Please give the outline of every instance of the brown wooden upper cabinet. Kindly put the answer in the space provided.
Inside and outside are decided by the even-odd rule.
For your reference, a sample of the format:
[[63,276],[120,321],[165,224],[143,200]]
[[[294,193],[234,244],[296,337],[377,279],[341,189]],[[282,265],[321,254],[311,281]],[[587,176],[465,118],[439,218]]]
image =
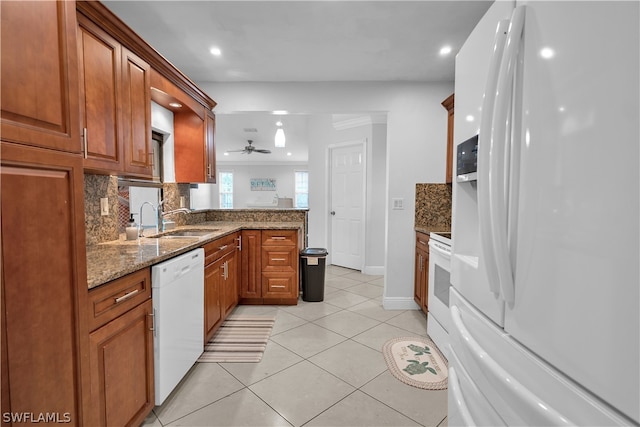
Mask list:
[[80,76],[80,98],[81,122],[85,155],[85,170],[96,172],[131,176],[152,179],[151,161],[150,88],[150,68],[148,64],[123,46],[114,38],[83,15],[78,16],[78,48]]
[[447,129],[447,144],[446,167],[446,183],[452,183],[453,171],[453,142],[454,120],[454,94],[452,94],[442,102],[443,107],[448,110]]
[[215,183],[215,146],[214,142],[215,130],[215,117],[212,111],[196,101],[158,72],[151,70],[152,100],[173,112],[174,120],[174,159],[176,183]]
[[81,152],[78,105],[75,3],[66,1],[36,2],[24,2],[2,1],[0,5],[1,22],[0,26],[1,52],[0,64],[1,100],[1,132],[3,140],[75,153]]

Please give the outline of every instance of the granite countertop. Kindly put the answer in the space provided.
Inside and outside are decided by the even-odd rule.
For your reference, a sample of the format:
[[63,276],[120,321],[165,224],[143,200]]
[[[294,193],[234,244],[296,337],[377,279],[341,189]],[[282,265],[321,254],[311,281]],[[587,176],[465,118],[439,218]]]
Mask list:
[[417,225],[413,227],[416,232],[419,232],[427,234],[428,234],[432,232],[451,232],[450,228],[439,226],[435,226],[435,227]]
[[[119,240],[93,245],[86,247],[87,263],[87,280],[89,290],[110,281],[200,247],[216,239],[243,229],[294,229],[303,230],[303,222],[204,222],[196,224],[178,227],[173,230],[204,229],[216,230],[204,237],[174,238],[168,239],[145,237],[129,241],[125,240],[125,235],[121,234]],[[154,233],[149,230],[145,230],[150,236]]]

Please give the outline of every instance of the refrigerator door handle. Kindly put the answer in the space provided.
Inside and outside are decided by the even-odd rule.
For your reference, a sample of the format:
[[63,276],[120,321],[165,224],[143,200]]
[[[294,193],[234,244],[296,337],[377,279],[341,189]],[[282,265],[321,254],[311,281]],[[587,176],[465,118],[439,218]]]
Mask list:
[[477,169],[478,175],[477,183],[480,239],[482,247],[482,260],[487,273],[490,291],[497,295],[500,291],[499,280],[492,237],[493,233],[492,229],[489,199],[489,180],[490,168],[489,164],[490,146],[493,136],[491,132],[491,125],[493,117],[495,101],[497,96],[497,84],[500,64],[502,59],[506,36],[509,25],[509,19],[498,21],[493,47],[493,53],[490,61],[487,81],[484,96],[478,145],[478,165]]
[[457,341],[461,342],[462,352],[472,359],[474,364],[494,389],[509,406],[522,412],[523,419],[532,420],[534,425],[546,425],[563,426],[576,425],[556,411],[556,410],[525,387],[490,356],[478,342],[465,326],[460,310],[457,306],[452,305],[450,309],[453,326],[456,331],[451,331],[460,337]]
[[513,304],[515,299],[514,280],[508,243],[507,222],[507,200],[508,180],[506,156],[507,145],[506,136],[511,120],[511,104],[513,89],[513,80],[520,43],[524,26],[525,6],[518,6],[513,13],[498,76],[496,103],[491,125],[491,134],[489,186],[489,198],[493,236],[493,242],[500,285],[503,297],[507,303]]

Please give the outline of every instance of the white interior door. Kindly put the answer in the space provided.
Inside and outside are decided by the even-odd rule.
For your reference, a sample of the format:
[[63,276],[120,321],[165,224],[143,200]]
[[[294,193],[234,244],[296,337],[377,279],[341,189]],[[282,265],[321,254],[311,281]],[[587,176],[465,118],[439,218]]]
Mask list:
[[332,264],[359,270],[362,270],[362,256],[364,213],[364,156],[362,143],[336,147],[331,149],[331,254]]

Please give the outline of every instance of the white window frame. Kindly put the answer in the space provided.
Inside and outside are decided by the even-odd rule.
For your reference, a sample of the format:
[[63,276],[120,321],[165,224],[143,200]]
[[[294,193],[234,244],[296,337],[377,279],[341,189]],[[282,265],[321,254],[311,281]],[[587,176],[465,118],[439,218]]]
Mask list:
[[[233,209],[234,183],[235,185],[234,178],[234,170],[219,170],[218,173],[219,182],[218,187],[218,200],[220,209]],[[231,193],[226,193],[228,192],[223,193],[222,188],[222,174],[231,174],[232,186]],[[222,198],[223,194],[231,194],[231,207],[223,207]]]
[[[308,170],[304,170],[300,169],[302,170],[294,170],[294,198],[293,200],[294,204],[294,208],[298,208],[307,209],[309,208],[308,203],[309,205],[309,174]],[[299,173],[305,173],[307,178],[307,187],[306,192],[297,193],[297,174]],[[302,207],[298,206],[298,194],[306,194],[307,196],[307,206]]]

